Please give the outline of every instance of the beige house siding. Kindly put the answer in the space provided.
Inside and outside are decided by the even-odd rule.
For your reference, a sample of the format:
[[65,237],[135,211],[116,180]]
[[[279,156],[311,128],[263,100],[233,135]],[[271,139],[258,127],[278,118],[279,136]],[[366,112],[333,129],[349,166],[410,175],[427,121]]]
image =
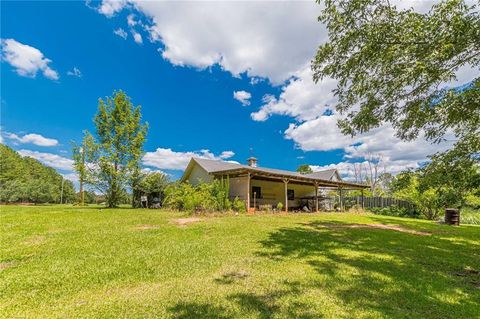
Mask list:
[[198,165],[194,165],[187,179],[186,179],[190,184],[195,185],[196,185],[202,182],[205,183],[209,183],[213,181],[213,177],[205,170],[200,166]]
[[[259,180],[251,179],[251,187],[256,186],[261,187],[262,198],[256,198],[256,205],[271,205],[275,207],[280,201],[284,205],[285,197],[285,187],[283,182],[274,182]],[[293,184],[288,183],[288,189],[294,190],[294,200],[289,200],[287,205],[291,208],[295,207],[299,207],[300,203],[299,198],[309,196],[315,196],[315,189],[313,185],[312,186]],[[253,206],[253,192],[251,192],[251,202]]]
[[229,179],[230,189],[230,197],[232,200],[236,197],[237,197],[242,200],[246,200],[247,194],[248,189],[247,188],[248,180],[247,182],[247,177],[235,177]]
[[[232,200],[236,197],[246,202],[249,207],[257,207],[261,205],[270,205],[275,206],[279,203],[285,204],[286,197],[284,180],[291,180],[287,185],[287,190],[294,190],[294,200],[288,200],[288,209],[301,209],[303,202],[302,198],[309,198],[305,203],[311,209],[332,209],[333,201],[325,197],[331,190],[335,191],[341,188],[362,189],[367,186],[354,183],[343,182],[337,171],[328,170],[302,176],[298,173],[286,171],[262,168],[254,168],[243,165],[212,160],[200,159],[194,159],[192,158],[185,171],[181,181],[188,182],[193,185],[197,185],[202,182],[207,183],[213,182],[215,176],[235,176],[230,178],[230,190],[229,195]],[[261,187],[261,199],[253,194],[253,187]],[[314,185],[319,185],[318,193],[319,197],[315,198],[316,193]],[[244,176],[248,174],[251,178]]]

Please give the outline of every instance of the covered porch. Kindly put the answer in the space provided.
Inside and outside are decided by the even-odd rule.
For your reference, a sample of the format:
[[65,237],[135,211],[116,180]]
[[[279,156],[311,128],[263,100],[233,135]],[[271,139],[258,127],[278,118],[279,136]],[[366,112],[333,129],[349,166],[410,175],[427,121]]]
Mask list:
[[304,176],[300,174],[283,174],[275,172],[268,172],[254,168],[250,169],[239,169],[215,173],[216,177],[224,177],[228,176],[230,179],[230,196],[232,199],[236,197],[245,201],[250,213],[256,209],[267,207],[276,208],[278,203],[282,203],[282,209],[287,212],[290,210],[302,210],[308,206],[308,211],[331,210],[326,205],[327,196],[326,191],[337,190],[340,200],[340,210],[344,210],[343,197],[345,191],[355,189],[362,190],[368,186],[341,181],[325,180]]

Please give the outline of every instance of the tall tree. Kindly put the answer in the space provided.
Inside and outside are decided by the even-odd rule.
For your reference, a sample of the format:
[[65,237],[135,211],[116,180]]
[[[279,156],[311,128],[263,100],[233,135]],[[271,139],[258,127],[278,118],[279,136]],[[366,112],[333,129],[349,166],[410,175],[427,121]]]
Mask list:
[[382,155],[380,154],[369,153],[365,157],[365,162],[352,163],[354,178],[355,182],[360,183],[366,184],[370,185],[370,189],[371,193],[375,195],[377,193],[379,184],[381,179],[382,175],[386,174],[386,164]]
[[317,0],[325,6],[319,19],[327,25],[329,41],[320,46],[312,65],[314,81],[318,81],[325,77],[331,77],[338,81],[335,93],[338,98],[336,109],[345,116],[339,123],[343,133],[353,135],[367,131],[387,122],[391,124],[400,138],[407,140],[414,139],[423,131],[428,139],[434,142],[442,140],[447,132],[453,132],[458,140],[456,147],[468,144],[477,146],[467,156],[471,156],[479,152],[480,128],[480,80],[478,76],[470,83],[461,87],[446,87],[446,83],[455,79],[457,71],[463,67],[478,70],[480,61],[480,17],[477,5],[469,6],[462,0],[444,0],[434,5],[428,13],[421,14],[409,9],[400,11],[387,0]]
[[313,173],[313,171],[310,166],[311,165],[305,164],[301,164],[303,165],[298,166],[296,170],[298,173],[305,174]]
[[366,165],[364,165],[367,184],[370,184],[370,189],[373,194],[376,194],[378,185],[379,179],[382,173],[381,171],[380,171],[383,165],[383,174],[387,171],[384,164],[383,157],[379,154],[368,154],[367,158],[366,156],[367,161]]
[[480,187],[480,166],[474,156],[473,158],[460,153],[468,153],[472,151],[468,148],[464,148],[458,146],[449,152],[437,154],[431,157],[431,162],[427,165],[419,170],[420,176],[420,182],[419,187],[421,191],[430,188],[435,189],[444,207],[456,207],[460,208],[464,206],[468,195]]
[[78,175],[79,181],[79,201],[82,206],[85,204],[85,193],[84,186],[86,179],[87,170],[86,169],[86,157],[87,145],[92,143],[91,139],[91,135],[89,135],[87,131],[84,131],[84,138],[81,146],[76,145],[73,141],[73,152],[74,168]]
[[[143,154],[143,145],[145,141],[148,125],[141,122],[141,106],[134,107],[129,97],[122,91],[115,91],[112,97],[108,97],[104,100],[99,99],[98,111],[94,118],[96,133],[95,137],[86,131],[83,144],[86,155],[85,176],[86,183],[91,185],[103,193],[106,198],[107,207],[116,207],[123,200],[126,188],[131,185],[140,166],[140,161]],[[77,164],[75,167],[78,173]]]

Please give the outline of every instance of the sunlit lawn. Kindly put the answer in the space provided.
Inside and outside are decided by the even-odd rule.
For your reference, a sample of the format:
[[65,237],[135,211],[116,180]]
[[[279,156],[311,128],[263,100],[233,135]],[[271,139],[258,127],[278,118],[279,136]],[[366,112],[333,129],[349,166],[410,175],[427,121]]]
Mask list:
[[[55,206],[47,207],[25,207],[1,206],[0,223],[0,316],[7,318],[229,318],[480,318],[480,226],[452,227],[425,221],[370,215],[338,214],[323,213],[317,214],[208,217],[199,222],[179,226],[172,221],[185,216],[180,213],[152,210],[77,208]],[[360,226],[347,224],[385,224],[401,226],[403,231]],[[416,230],[424,233],[411,233],[407,230]]]

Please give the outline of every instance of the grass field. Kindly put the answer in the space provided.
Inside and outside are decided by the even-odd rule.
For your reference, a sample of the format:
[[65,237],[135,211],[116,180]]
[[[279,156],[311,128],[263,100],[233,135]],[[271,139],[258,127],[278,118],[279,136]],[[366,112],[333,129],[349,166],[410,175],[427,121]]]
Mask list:
[[184,216],[180,213],[152,210],[46,207],[27,207],[1,206],[0,225],[0,317],[9,318],[290,318],[480,318],[480,226],[451,227],[426,221],[371,215],[321,213],[317,214],[203,217],[201,221],[180,225],[173,221]]

